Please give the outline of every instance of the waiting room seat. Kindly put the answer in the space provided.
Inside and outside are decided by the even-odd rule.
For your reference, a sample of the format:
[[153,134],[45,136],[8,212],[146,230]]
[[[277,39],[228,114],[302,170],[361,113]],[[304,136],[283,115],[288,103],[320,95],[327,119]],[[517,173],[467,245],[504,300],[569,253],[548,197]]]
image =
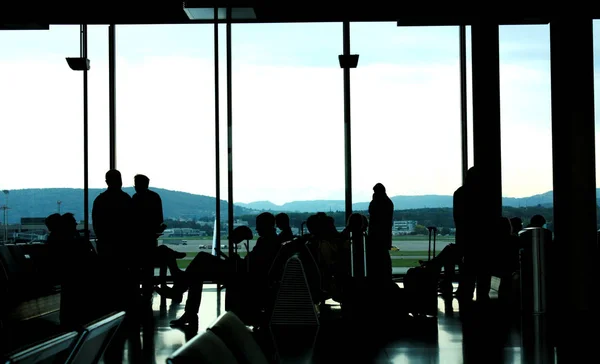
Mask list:
[[234,355],[226,345],[214,332],[208,330],[197,335],[173,353],[167,360],[167,364],[228,364],[239,364]]
[[75,331],[73,331],[54,337],[15,353],[9,356],[5,362],[6,364],[53,363],[65,363],[77,347],[78,342],[81,340],[82,334]]
[[102,357],[107,347],[122,323],[125,317],[125,312],[120,312],[111,314],[99,319],[85,327],[82,333],[83,337],[78,348],[76,348],[73,354],[65,363],[70,364],[87,364],[98,363]]
[[282,325],[319,326],[319,320],[312,295],[303,264],[298,253],[294,253],[286,262],[281,280],[277,291],[275,300],[270,319],[269,326],[278,325]]
[[224,312],[208,330],[216,334],[225,344],[230,350],[240,364],[268,364],[269,362],[262,350],[255,340],[249,328],[241,321],[239,317],[232,312]]

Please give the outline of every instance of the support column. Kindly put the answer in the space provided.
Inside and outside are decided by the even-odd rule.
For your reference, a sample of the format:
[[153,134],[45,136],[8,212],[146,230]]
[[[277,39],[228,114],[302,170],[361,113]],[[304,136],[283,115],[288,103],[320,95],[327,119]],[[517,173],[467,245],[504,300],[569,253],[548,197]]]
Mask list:
[[576,362],[576,357],[583,355],[592,355],[597,343],[598,318],[596,314],[598,281],[598,250],[596,236],[597,225],[596,217],[595,143],[593,26],[592,19],[559,19],[550,23],[552,111],[554,221],[555,242],[560,258],[556,260],[553,286],[557,287],[557,308],[553,311],[557,314],[558,352],[558,362]]
[[232,42],[231,33],[232,9],[227,7],[226,40],[226,61],[227,95],[227,122],[228,144],[228,216],[229,256],[233,256],[234,249],[232,237],[234,220],[233,184],[233,169],[232,146],[232,53]]
[[351,137],[351,116],[350,87],[350,69],[357,67],[359,56],[350,54],[350,21],[343,21],[343,54],[338,56],[340,65],[343,70],[344,94],[344,139],[345,161],[345,209],[346,223],[349,217],[352,213],[352,178]]
[[109,169],[116,169],[116,74],[115,70],[116,50],[115,52],[116,47],[115,24],[110,24],[108,30],[108,40],[109,58],[108,62],[109,66]]
[[474,164],[480,172],[484,189],[481,204],[487,210],[480,212],[491,218],[502,215],[502,188],[501,165],[500,100],[499,53],[499,25],[487,23],[485,24],[474,24],[471,29],[472,43],[473,120],[474,156]]

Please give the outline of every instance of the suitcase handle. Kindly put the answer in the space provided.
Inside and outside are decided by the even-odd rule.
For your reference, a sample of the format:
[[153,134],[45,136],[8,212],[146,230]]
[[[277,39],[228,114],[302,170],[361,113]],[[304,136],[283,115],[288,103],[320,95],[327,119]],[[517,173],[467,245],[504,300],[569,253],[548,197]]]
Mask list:
[[431,252],[432,236],[432,232],[433,234],[433,258],[435,258],[436,252],[436,245],[437,227],[433,226],[432,226],[427,227],[427,228],[429,232],[429,239],[428,256],[428,260],[431,260],[432,256]]

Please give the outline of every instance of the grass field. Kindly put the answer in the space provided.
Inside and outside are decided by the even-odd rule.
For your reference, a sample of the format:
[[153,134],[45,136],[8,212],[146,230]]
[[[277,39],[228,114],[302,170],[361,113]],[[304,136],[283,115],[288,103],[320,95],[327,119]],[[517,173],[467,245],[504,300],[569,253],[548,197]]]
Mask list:
[[[393,236],[392,239],[394,241],[428,241],[429,237],[426,235],[403,235],[401,236]],[[167,241],[170,240],[213,240],[212,236],[190,236],[188,237],[161,237],[158,239]],[[443,242],[451,241],[455,241],[454,236],[440,236],[438,235],[436,239],[439,241],[445,241]],[[221,236],[222,241],[227,241],[227,236]],[[252,240],[254,241],[258,238],[256,237]]]

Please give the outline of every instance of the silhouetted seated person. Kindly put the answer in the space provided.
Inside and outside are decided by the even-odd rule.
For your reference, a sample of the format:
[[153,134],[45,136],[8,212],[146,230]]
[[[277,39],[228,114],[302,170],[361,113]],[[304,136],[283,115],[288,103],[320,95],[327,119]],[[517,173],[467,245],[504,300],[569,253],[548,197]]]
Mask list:
[[528,227],[536,227],[543,228],[546,223],[546,219],[541,215],[538,214],[531,217]]
[[[453,272],[456,266],[462,257],[462,252],[457,244],[448,244],[438,255],[429,261],[418,260],[421,266],[430,268],[436,270],[438,275],[440,274],[442,266],[446,276],[448,272]],[[445,277],[445,279],[440,282],[439,287],[443,296],[450,296],[453,292],[452,279],[453,275],[450,273],[450,277]]]
[[[204,280],[225,284],[230,279],[235,279],[237,274],[246,274],[251,275],[256,288],[255,297],[247,297],[254,299],[260,299],[268,284],[268,273],[274,259],[281,246],[278,242],[275,226],[275,217],[270,213],[262,213],[256,217],[256,230],[259,236],[255,246],[249,254],[243,259],[238,256],[223,259],[201,251],[193,260],[184,272],[174,275],[175,283],[173,288],[167,290],[157,289],[160,294],[179,300],[185,291],[189,289],[184,315],[180,318],[171,322],[172,326],[198,325],[198,313],[201,301]],[[248,227],[239,227],[234,230],[233,242],[238,243],[248,238]]]
[[512,228],[512,235],[517,236],[520,231],[523,230],[523,223],[521,218],[519,217],[514,217],[510,219],[510,223]]
[[373,188],[373,198],[369,206],[369,223],[368,240],[366,244],[367,250],[367,269],[370,277],[384,281],[391,280],[392,276],[392,271],[391,258],[389,252],[392,246],[392,234],[394,205],[390,198],[387,196],[385,188],[381,183],[377,183]]
[[283,243],[294,239],[294,235],[290,226],[290,222],[289,215],[285,213],[280,213],[275,216],[276,222],[276,226],[281,230],[278,236],[280,242]]
[[89,322],[98,317],[103,313],[99,297],[102,291],[101,281],[99,277],[99,263],[95,252],[90,242],[80,236],[77,230],[77,223],[72,213],[66,213],[61,216],[60,225],[53,225],[51,249],[51,254],[60,276],[61,288],[60,318],[61,324],[70,327],[77,327]]
[[52,245],[56,241],[59,234],[61,223],[61,214],[55,213],[48,216],[45,220],[45,224],[49,232],[48,237],[47,235],[46,243]]

